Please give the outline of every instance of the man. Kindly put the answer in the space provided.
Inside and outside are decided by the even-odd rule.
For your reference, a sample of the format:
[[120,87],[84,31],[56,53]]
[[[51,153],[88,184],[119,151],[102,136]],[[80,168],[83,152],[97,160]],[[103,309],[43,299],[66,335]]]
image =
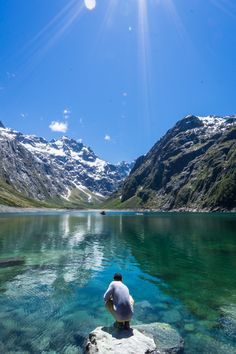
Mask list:
[[133,313],[133,307],[134,301],[132,297],[129,293],[129,289],[127,287],[122,281],[122,275],[119,273],[114,273],[114,281],[111,282],[107,290],[104,295],[104,300],[107,308],[111,313],[116,320],[115,327],[129,329],[130,327],[129,323],[132,317]]

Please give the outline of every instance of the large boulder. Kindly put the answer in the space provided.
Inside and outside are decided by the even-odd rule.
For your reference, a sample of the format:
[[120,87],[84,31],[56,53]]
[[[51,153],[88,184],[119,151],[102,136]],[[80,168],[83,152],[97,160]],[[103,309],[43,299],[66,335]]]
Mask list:
[[180,354],[183,350],[183,340],[175,329],[173,329],[170,325],[161,323],[154,323],[135,326],[129,330],[120,330],[113,327],[98,327],[89,334],[89,338],[86,345],[85,353],[90,354],[140,354]]

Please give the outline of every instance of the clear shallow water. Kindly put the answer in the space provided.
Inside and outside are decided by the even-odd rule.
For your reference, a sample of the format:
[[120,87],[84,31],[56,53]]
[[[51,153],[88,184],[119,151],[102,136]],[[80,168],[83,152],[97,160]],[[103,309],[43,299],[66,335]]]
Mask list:
[[110,325],[113,321],[104,308],[102,296],[112,278],[113,272],[120,271],[136,302],[134,323],[167,322],[177,328],[185,339],[185,353],[236,353],[236,214],[179,214],[165,213],[137,215],[133,213],[110,213],[104,217],[97,213],[72,213],[42,214],[0,215],[0,259],[11,257],[24,257],[25,265],[6,268],[0,268],[0,353],[14,352],[27,353],[80,353],[80,346],[88,333],[98,325]]

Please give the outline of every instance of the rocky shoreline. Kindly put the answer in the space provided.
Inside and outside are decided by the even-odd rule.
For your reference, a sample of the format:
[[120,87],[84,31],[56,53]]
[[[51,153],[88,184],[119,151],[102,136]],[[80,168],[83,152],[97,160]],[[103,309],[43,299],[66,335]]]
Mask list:
[[[215,209],[214,210],[208,209],[200,209],[182,208],[170,210],[150,209],[104,209],[100,208],[106,212],[123,212],[150,213],[154,212],[159,213],[214,213],[236,213],[236,208],[235,208],[231,210],[219,209],[221,210]],[[73,209],[51,208],[38,208],[30,207],[26,208],[22,207],[15,207],[4,205],[0,205],[0,214],[3,213],[38,213],[40,212],[45,213],[50,212],[48,213],[53,213],[58,212],[56,213],[73,212],[89,211],[94,212],[100,212],[100,209]]]
[[31,207],[27,208],[21,207],[14,207],[2,205],[0,205],[0,214],[3,213],[29,213],[48,212],[65,212],[69,210],[67,209],[47,208],[35,208]]

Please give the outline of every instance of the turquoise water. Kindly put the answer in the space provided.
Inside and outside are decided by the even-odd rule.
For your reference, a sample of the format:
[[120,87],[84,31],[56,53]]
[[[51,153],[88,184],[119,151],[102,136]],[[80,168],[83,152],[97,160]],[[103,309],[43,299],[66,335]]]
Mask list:
[[236,214],[189,214],[161,213],[138,215],[134,213],[109,213],[105,216],[90,212],[67,212],[69,213],[31,214],[0,214],[0,259],[14,257],[24,257],[25,265],[4,268],[0,268],[0,353],[62,353],[69,354],[80,353],[84,339],[92,329],[99,325],[111,325],[113,321],[109,314],[105,311],[102,298],[114,272],[121,271],[135,301],[135,315],[132,323],[167,322],[176,327],[185,339],[185,353],[236,353]]

